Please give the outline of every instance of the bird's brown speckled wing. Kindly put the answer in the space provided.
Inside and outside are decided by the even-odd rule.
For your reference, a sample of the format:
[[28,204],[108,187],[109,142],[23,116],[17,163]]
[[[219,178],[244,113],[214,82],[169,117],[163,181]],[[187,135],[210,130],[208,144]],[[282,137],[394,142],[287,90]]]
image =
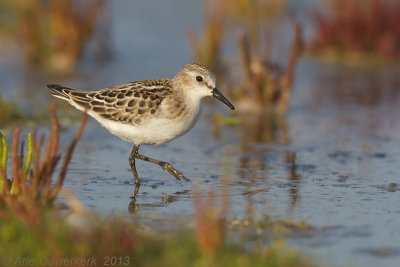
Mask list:
[[76,104],[84,108],[88,108],[103,118],[128,124],[140,124],[143,119],[149,116],[157,116],[158,114],[160,105],[167,96],[171,94],[171,80],[167,79],[161,79],[157,80],[152,80],[133,82],[97,91],[80,91],[56,85],[47,86],[54,91],[55,96],[71,100]]

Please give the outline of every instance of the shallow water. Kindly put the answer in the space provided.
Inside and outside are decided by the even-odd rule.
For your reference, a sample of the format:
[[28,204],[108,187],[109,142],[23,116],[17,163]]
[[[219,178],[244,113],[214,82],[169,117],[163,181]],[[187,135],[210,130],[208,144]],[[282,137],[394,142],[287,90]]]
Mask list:
[[[360,266],[367,264],[390,266],[399,260],[400,210],[398,203],[400,190],[399,177],[400,155],[399,151],[400,129],[397,122],[400,114],[394,109],[400,98],[383,96],[373,104],[363,102],[370,92],[366,89],[365,95],[347,95],[348,88],[343,79],[338,84],[336,76],[343,72],[331,66],[324,67],[313,61],[303,60],[299,66],[292,107],[285,121],[268,122],[268,118],[251,115],[243,115],[249,123],[245,126],[223,127],[218,138],[211,131],[211,114],[217,111],[225,112],[224,107],[216,103],[206,106],[203,116],[194,129],[184,136],[166,145],[158,146],[143,146],[141,154],[168,161],[190,178],[192,183],[178,182],[159,167],[145,162],[138,162],[138,170],[142,183],[134,207],[128,198],[133,191],[133,181],[127,160],[132,147],[98,127],[94,121],[89,124],[74,157],[66,185],[88,208],[107,215],[111,210],[118,214],[131,214],[136,219],[154,227],[168,227],[175,229],[193,217],[193,199],[206,196],[211,189],[219,200],[228,194],[231,201],[230,210],[232,217],[244,218],[250,206],[256,215],[269,214],[273,217],[286,219],[303,220],[321,230],[314,233],[290,239],[290,243],[296,244],[335,265],[349,264]],[[303,96],[315,94],[323,87],[324,93],[317,100]],[[337,99],[333,95],[346,94]],[[293,152],[297,157],[293,163]],[[350,75],[352,84],[355,76]],[[274,125],[273,129],[264,125]],[[388,89],[388,94],[395,93]],[[364,79],[372,79],[369,75]]]
[[[234,113],[246,124],[235,126],[222,126],[218,135],[212,132],[212,116],[217,112],[228,114],[227,107],[213,100],[205,106],[202,117],[193,130],[173,142],[159,146],[141,146],[141,154],[169,162],[191,179],[192,183],[178,182],[159,167],[145,162],[136,162],[142,185],[134,203],[130,199],[134,186],[128,162],[131,145],[111,135],[93,120],[89,121],[72,161],[65,185],[86,207],[105,216],[112,212],[143,223],[149,227],[174,230],[184,224],[193,224],[193,199],[204,198],[212,190],[218,199],[230,198],[230,218],[245,218],[250,210],[257,216],[268,214],[273,218],[303,220],[317,228],[315,232],[292,236],[288,243],[297,245],[321,261],[337,266],[396,266],[400,260],[400,179],[400,115],[399,104],[400,66],[393,66],[377,69],[348,68],[341,66],[327,65],[313,59],[303,58],[297,68],[291,107],[286,118],[272,120],[268,116]],[[100,88],[137,79],[172,76],[179,67],[190,60],[190,51],[182,33],[191,22],[200,20],[196,7],[177,0],[174,5],[163,5],[163,1],[152,1],[146,6],[128,10],[124,1],[114,7],[115,58],[111,64],[96,66],[82,64],[79,73],[71,78],[60,78],[57,82],[79,87]],[[52,102],[43,88],[49,81],[37,74],[18,71],[18,61],[9,60],[6,65],[1,61],[0,70],[12,70],[12,75],[5,77],[6,96],[24,96],[32,87],[37,88],[39,102]],[[141,10],[156,12],[150,8],[156,2],[163,11],[162,15],[153,17],[151,23]],[[64,124],[67,128],[61,135],[64,144],[69,142],[77,126]],[[176,30],[176,22],[168,19],[177,7],[189,12],[180,12],[177,18],[183,27]],[[67,111],[58,111],[62,122],[75,112],[70,107]],[[127,32],[126,25],[133,25]],[[33,101],[26,99],[32,105]]]

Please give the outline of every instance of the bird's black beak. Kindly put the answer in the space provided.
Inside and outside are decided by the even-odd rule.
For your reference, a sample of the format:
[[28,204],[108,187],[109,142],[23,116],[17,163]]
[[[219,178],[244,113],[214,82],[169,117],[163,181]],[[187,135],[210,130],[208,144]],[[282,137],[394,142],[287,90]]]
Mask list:
[[235,110],[235,108],[230,102],[230,101],[225,98],[219,90],[216,89],[218,88],[214,88],[212,91],[212,96],[216,98],[228,106],[231,110]]

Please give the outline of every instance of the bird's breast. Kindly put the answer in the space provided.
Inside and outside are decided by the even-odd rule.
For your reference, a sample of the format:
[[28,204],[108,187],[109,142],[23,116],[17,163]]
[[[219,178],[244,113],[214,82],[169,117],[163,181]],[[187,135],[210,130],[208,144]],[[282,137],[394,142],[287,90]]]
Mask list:
[[92,116],[96,119],[113,134],[129,142],[137,144],[161,144],[172,140],[184,134],[192,128],[198,119],[201,112],[201,104],[189,104],[182,101],[179,101],[172,104],[171,103],[166,103],[160,107],[160,110],[153,116],[147,116],[142,118],[139,124],[125,124],[115,121],[105,120],[97,116]]

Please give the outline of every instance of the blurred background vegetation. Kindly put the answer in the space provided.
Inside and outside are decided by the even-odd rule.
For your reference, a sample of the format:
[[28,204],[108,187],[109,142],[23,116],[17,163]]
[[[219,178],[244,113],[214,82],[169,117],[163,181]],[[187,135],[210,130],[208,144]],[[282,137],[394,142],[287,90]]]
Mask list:
[[[155,1],[152,8],[143,8],[141,3],[115,2],[99,0],[0,0],[0,129],[9,134],[14,126],[25,127],[50,119],[49,100],[44,84],[52,82],[66,83],[85,89],[98,89],[137,79],[155,78],[162,75],[172,77],[181,66],[193,59],[215,70],[218,85],[237,107],[237,111],[227,116],[215,112],[212,128],[216,137],[220,136],[223,127],[240,126],[239,132],[244,136],[241,148],[245,151],[250,150],[249,142],[290,144],[290,138],[286,116],[290,110],[298,63],[305,56],[318,63],[327,62],[341,66],[349,65],[364,68],[388,68],[397,64],[400,57],[400,3],[395,0],[216,0],[186,1],[171,6],[161,0]],[[286,248],[281,237],[268,239],[269,246],[253,246],[249,250],[244,241],[230,242],[239,225],[244,232],[254,230],[258,233],[280,232],[313,231],[313,227],[302,222],[273,220],[267,216],[260,220],[234,221],[226,216],[231,200],[225,197],[217,208],[212,194],[194,199],[193,206],[196,216],[194,229],[184,229],[176,235],[156,235],[142,231],[119,219],[104,219],[86,210],[71,195],[68,209],[64,210],[53,203],[61,188],[64,177],[59,175],[59,184],[55,191],[49,185],[57,162],[61,159],[57,152],[58,128],[54,131],[46,147],[48,152],[43,162],[39,161],[40,147],[44,141],[38,140],[33,150],[37,158],[30,176],[23,171],[24,145],[14,136],[11,175],[2,161],[0,209],[0,244],[3,255],[61,255],[70,256],[91,254],[103,258],[108,255],[134,255],[130,264],[150,266],[161,263],[178,266],[186,266],[196,261],[198,266],[219,266],[228,262],[234,266],[312,266],[316,264],[302,256],[298,251]],[[352,97],[368,107],[384,97],[379,86],[368,88],[368,92],[356,92],[358,86],[343,86],[342,90],[322,90],[330,84],[340,82],[335,78],[319,81],[322,89],[306,98],[320,105],[331,101],[339,111],[346,97]],[[289,175],[293,181],[301,179],[295,174],[296,154],[288,152],[284,162],[290,167]],[[240,164],[244,167],[261,164],[259,158],[247,162],[244,158]],[[4,141],[1,147],[2,158],[9,158]],[[28,181],[30,186],[35,179],[39,181],[36,188],[23,186]],[[17,192],[10,192],[14,181],[19,185]],[[52,126],[58,123],[53,114]],[[299,200],[292,196],[293,206]],[[66,105],[60,104],[60,110],[65,110]],[[391,91],[390,98],[395,99],[396,95]],[[77,120],[81,116],[68,114]]]
[[[52,1],[30,0],[26,1],[20,0],[15,1],[9,0],[2,0],[0,4],[1,11],[0,15],[1,21],[0,27],[2,38],[10,38],[16,41],[20,47],[25,62],[33,67],[45,68],[57,71],[67,71],[75,68],[77,63],[81,59],[85,46],[90,38],[94,38],[96,28],[98,28],[101,22],[104,10],[104,2],[99,0],[79,1],[64,0],[58,1]],[[104,49],[103,53],[109,52]]]
[[[305,51],[310,55],[348,64],[375,65],[383,62],[390,63],[398,60],[400,36],[397,16],[400,6],[396,1],[386,0],[341,0],[315,1],[296,12],[302,1],[277,0],[215,0],[202,0],[202,25],[195,26],[183,26],[188,43],[191,48],[193,59],[215,70],[220,86],[239,106],[239,111],[261,111],[281,115],[286,113],[289,106],[296,64],[301,53]],[[0,0],[0,45],[6,53],[18,53],[13,57],[20,58],[29,68],[52,73],[53,77],[65,77],[77,70],[88,53],[105,62],[112,60],[113,43],[112,38],[112,4],[99,0],[78,1],[68,0],[53,1],[33,0]],[[279,46],[279,41],[272,40],[271,29],[281,20],[290,20],[291,33],[283,28],[286,43],[291,43],[290,47],[284,46],[277,52],[273,47]],[[8,117],[17,116],[15,112],[8,112]],[[307,27],[307,39],[303,33],[303,27]],[[284,54],[285,57],[276,58],[275,54]],[[141,35],[128,37],[134,40]],[[303,18],[310,14],[308,21]],[[98,64],[95,60],[90,64]],[[15,47],[9,50],[10,45]],[[236,38],[236,44],[232,43]]]

